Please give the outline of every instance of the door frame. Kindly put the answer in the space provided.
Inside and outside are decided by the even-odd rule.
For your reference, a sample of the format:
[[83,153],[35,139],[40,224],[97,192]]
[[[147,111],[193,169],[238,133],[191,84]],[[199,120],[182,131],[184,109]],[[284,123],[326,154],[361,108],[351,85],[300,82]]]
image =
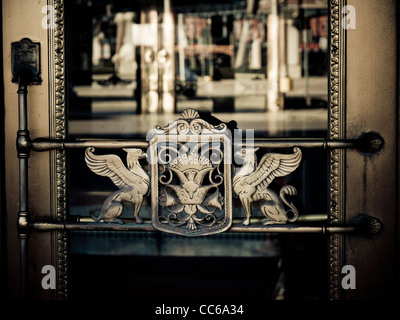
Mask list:
[[[7,25],[7,33],[3,33],[4,98],[7,111],[4,117],[5,125],[5,136],[4,177],[6,182],[4,192],[6,215],[5,219],[7,234],[3,239],[5,243],[6,268],[8,272],[8,295],[15,298],[19,297],[20,278],[18,272],[20,260],[17,226],[18,198],[18,166],[16,160],[15,140],[17,129],[17,86],[11,83],[10,43],[28,37],[41,43],[43,52],[42,57],[42,85],[29,87],[28,110],[33,107],[35,112],[30,112],[28,121],[32,137],[48,137],[61,140],[67,138],[66,84],[64,22],[64,0],[39,1],[27,4],[25,0],[3,1],[3,25]],[[328,137],[333,140],[356,138],[359,133],[354,131],[351,123],[346,123],[347,116],[353,115],[346,106],[353,104],[356,93],[352,91],[355,75],[348,73],[348,56],[354,61],[354,53],[348,38],[357,37],[354,32],[343,29],[341,9],[350,1],[344,0],[328,0],[330,14],[329,105],[329,124]],[[67,214],[67,156],[65,151],[55,150],[48,153],[32,153],[30,160],[30,170],[29,175],[31,212],[35,218],[48,217],[63,221]],[[39,264],[31,263],[31,295],[41,299],[68,299],[68,247],[66,231],[53,231],[48,233],[31,233],[30,257],[55,266],[57,271],[57,290],[47,291],[36,289],[34,285],[39,283],[42,277]],[[340,149],[330,149],[329,165],[329,201],[328,216],[330,224],[344,224],[354,218],[353,213],[349,214],[349,209],[359,211],[351,197],[350,178],[359,176],[357,164],[358,158],[367,156]],[[347,252],[346,245],[354,242],[353,238],[340,234],[328,235],[328,275],[330,299],[334,300],[364,296],[355,292],[346,292],[341,288],[342,268],[345,264],[356,260],[354,254]],[[399,265],[398,245],[399,235],[399,202],[393,193],[400,190],[399,182],[397,178],[389,197],[390,203],[386,208],[390,213],[390,219],[382,215],[378,217],[384,220],[385,232],[390,232],[391,242],[385,258],[394,253],[393,268]],[[382,154],[387,152],[395,155],[390,164],[391,170],[398,176],[399,144],[399,120],[398,109],[399,101],[398,46],[396,42],[395,94],[387,88],[383,95],[395,100],[396,110],[395,127],[396,140],[389,144],[387,138]],[[43,16],[40,12],[45,4],[55,7],[55,29],[47,29],[39,28]],[[378,195],[371,190],[363,190],[363,199],[359,200],[360,213],[376,215],[376,212],[362,212],[362,206],[369,197]],[[391,0],[385,0],[387,5],[384,10],[387,14],[398,10],[398,4]],[[396,28],[396,17],[392,14],[390,20],[386,21],[391,31]],[[384,129],[386,123],[380,122],[372,129],[379,131]],[[369,67],[381,74],[380,63]],[[357,270],[365,280],[368,275],[368,270]],[[368,5],[359,0],[354,0],[355,7]],[[381,42],[387,46],[392,54],[394,47],[387,42]],[[363,48],[370,47],[369,39],[364,39]],[[379,155],[373,157],[372,161],[380,162]],[[372,164],[373,168],[367,168],[368,174],[377,168]],[[380,179],[377,184],[382,187],[386,182]],[[364,38],[366,29],[359,28],[361,33]],[[369,288],[368,296],[373,297],[372,288]],[[387,224],[394,226],[388,231]],[[388,190],[384,188],[378,194]],[[370,18],[375,13],[369,12]],[[46,252],[43,247],[51,249]],[[15,19],[22,13],[22,17]]]
[[[346,94],[345,90],[346,62],[346,32],[342,25],[341,10],[346,4],[347,0],[329,0],[329,26],[330,30],[329,35],[329,76],[328,125],[329,123],[328,131],[329,137],[333,140],[345,139],[345,117],[346,103],[345,98]],[[334,223],[343,224],[345,220],[345,208],[344,197],[345,183],[344,176],[346,151],[342,149],[331,149],[329,156],[329,198],[328,219],[330,223]],[[330,299],[337,300],[341,299],[340,281],[341,277],[340,274],[344,261],[343,257],[344,241],[344,235],[340,234],[331,234],[328,240],[328,267],[329,295]]]

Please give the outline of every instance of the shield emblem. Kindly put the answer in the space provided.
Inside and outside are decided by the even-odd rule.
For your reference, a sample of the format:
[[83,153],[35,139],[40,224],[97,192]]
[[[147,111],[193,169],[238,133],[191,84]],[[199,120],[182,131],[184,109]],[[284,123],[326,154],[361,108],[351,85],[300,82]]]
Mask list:
[[232,144],[231,133],[225,124],[214,126],[203,120],[195,110],[188,109],[175,121],[164,127],[157,126],[149,134],[148,139],[149,143],[148,156],[151,170],[152,208],[152,224],[157,230],[188,236],[194,236],[214,234],[227,230],[232,225],[232,204],[231,171]]

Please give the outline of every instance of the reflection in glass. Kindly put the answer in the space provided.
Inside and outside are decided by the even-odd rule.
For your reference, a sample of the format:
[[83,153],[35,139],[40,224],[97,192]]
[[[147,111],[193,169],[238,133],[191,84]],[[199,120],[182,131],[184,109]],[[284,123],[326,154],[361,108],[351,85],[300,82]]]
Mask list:
[[[69,114],[69,134],[71,138],[131,138],[144,140],[149,129],[177,119],[182,111],[188,108],[209,112],[223,122],[236,121],[238,129],[254,129],[255,138],[276,137],[326,137],[327,126],[328,82],[327,62],[328,54],[328,10],[326,1],[312,0],[210,0],[206,1],[194,0],[142,0],[134,1],[76,0],[66,2],[67,99]],[[110,256],[126,258],[149,256],[153,257],[232,258],[234,264],[240,263],[244,270],[235,270],[245,278],[255,270],[239,258],[256,258],[275,274],[264,277],[269,283],[263,283],[264,296],[270,299],[286,298],[317,299],[324,297],[325,251],[323,239],[315,236],[223,234],[205,238],[190,239],[164,234],[73,232],[70,239],[72,261],[73,286],[75,297],[87,294],[82,285],[79,270],[90,263],[83,255],[96,256],[97,262],[107,264]],[[273,188],[288,184],[295,186],[298,192],[297,205],[300,215],[326,213],[327,201],[326,152],[322,150],[302,150],[304,160],[298,170],[287,178],[277,180]],[[91,174],[84,161],[84,150],[74,150],[69,156],[69,217],[89,217],[90,210],[98,209],[104,200],[115,188],[111,181]],[[234,198],[233,219],[243,220],[244,212],[239,200]],[[146,197],[139,215],[146,219],[151,217],[151,201]],[[97,150],[103,153],[113,153],[125,158],[122,150]],[[235,295],[248,294],[239,282]],[[131,218],[132,208],[128,207],[120,218]],[[261,289],[258,282],[249,278],[253,290]],[[305,277],[311,269],[318,270],[312,279]],[[103,289],[93,283],[92,291]],[[219,267],[207,262],[205,268]],[[138,276],[135,286],[142,280]],[[271,150],[259,150],[262,154]],[[188,292],[194,288],[183,288]]]
[[[71,120],[69,128],[70,135],[143,137],[152,126],[176,119],[175,115],[187,108],[210,111],[225,123],[235,117],[240,128],[258,130],[258,136],[287,136],[292,131],[299,131],[308,136],[324,136],[327,125],[327,90],[328,12],[326,2],[315,0],[251,0],[192,1],[188,3],[179,0],[114,2],[98,0],[94,1],[71,1],[67,9],[75,23],[67,26],[68,47],[70,68],[69,112]],[[254,117],[256,111],[260,116]]]

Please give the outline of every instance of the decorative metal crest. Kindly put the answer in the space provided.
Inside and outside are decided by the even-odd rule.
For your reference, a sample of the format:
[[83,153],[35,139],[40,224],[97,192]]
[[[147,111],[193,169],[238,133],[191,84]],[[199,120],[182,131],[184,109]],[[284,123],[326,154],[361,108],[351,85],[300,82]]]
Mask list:
[[[189,109],[183,112],[179,119],[164,127],[156,126],[148,135],[149,147],[146,154],[150,165],[150,175],[140,166],[139,159],[147,157],[143,150],[134,148],[124,149],[127,153],[127,168],[117,155],[96,155],[93,148],[87,148],[85,155],[85,160],[89,168],[98,175],[109,177],[119,189],[108,196],[99,212],[91,212],[92,218],[97,221],[125,223],[119,218],[123,211],[124,203],[128,202],[133,205],[133,215],[137,223],[142,223],[139,213],[144,198],[151,189],[152,211],[151,224],[158,230],[187,236],[207,235],[223,232],[232,226],[232,189],[240,200],[246,215],[243,224],[249,226],[253,203],[259,202],[261,211],[267,219],[263,224],[280,224],[297,221],[298,209],[286,198],[297,194],[293,186],[283,186],[278,194],[268,187],[275,178],[285,176],[291,173],[299,166],[301,159],[301,150],[295,147],[292,154],[265,153],[257,166],[256,155],[257,148],[245,145],[233,154],[231,132],[224,123],[214,126],[203,120],[195,110]],[[242,167],[234,168],[232,158],[242,160]],[[232,185],[232,171],[235,172]]]
[[150,144],[149,151],[151,168],[152,186],[152,225],[159,230],[190,236],[219,233],[226,230],[232,225],[231,160],[231,134],[225,124],[214,126],[201,119],[195,110],[189,109],[181,114],[179,119],[162,128],[158,126],[149,134]]

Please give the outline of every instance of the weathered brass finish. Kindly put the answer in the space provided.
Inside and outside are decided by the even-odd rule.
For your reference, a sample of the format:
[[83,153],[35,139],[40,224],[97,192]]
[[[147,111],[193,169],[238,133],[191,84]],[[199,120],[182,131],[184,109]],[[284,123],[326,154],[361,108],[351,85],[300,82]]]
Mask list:
[[[105,230],[123,228],[135,228],[150,231],[155,230],[150,224],[138,225],[127,222],[123,225],[98,223],[85,224],[84,219],[79,222],[66,222],[66,163],[65,150],[76,148],[87,148],[93,146],[97,148],[118,148],[127,147],[148,148],[148,142],[130,141],[122,141],[115,143],[111,141],[66,141],[66,128],[64,68],[64,12],[62,0],[49,0],[48,3],[54,5],[56,17],[56,28],[48,30],[49,46],[49,61],[50,115],[50,139],[38,139],[30,140],[28,130],[19,130],[17,141],[18,154],[21,158],[22,167],[27,168],[27,159],[30,151],[45,151],[56,150],[50,154],[53,162],[52,191],[55,195],[53,204],[55,215],[48,222],[29,219],[28,211],[20,211],[18,222],[19,232],[21,239],[21,256],[27,251],[28,239],[22,236],[30,230],[45,231],[54,231],[54,250],[58,274],[57,297],[65,300],[67,291],[67,259],[66,230],[91,230],[87,227]],[[345,138],[356,136],[346,131],[345,116],[346,118],[345,69],[345,32],[341,26],[342,17],[340,12],[346,2],[342,0],[329,0],[330,10],[330,53],[329,120],[330,126],[328,139],[318,139],[291,141],[266,140],[255,142],[255,147],[272,148],[287,148],[291,147],[312,148],[330,148],[330,187],[329,196],[330,200],[328,217],[329,225],[322,227],[297,227],[297,225],[271,226],[264,227],[252,225],[247,227],[234,225],[226,232],[258,232],[258,228],[264,232],[317,232],[329,234],[329,268],[330,298],[335,299],[342,298],[340,291],[340,274],[344,261],[343,253],[345,246],[343,233],[355,232],[354,226],[345,226],[345,191],[345,149],[356,148],[363,153],[378,152],[382,147],[384,142],[381,138],[369,140],[369,146],[361,145],[355,140]],[[382,232],[382,224],[374,218],[369,217],[370,222],[356,228],[358,230],[367,230],[371,237],[378,235]],[[364,41],[363,33],[358,33],[359,41]],[[27,280],[22,276],[22,284],[27,286]],[[26,261],[21,270],[27,270]],[[375,72],[377,66],[370,69]],[[371,92],[367,99],[375,93]],[[382,95],[376,95],[379,100]],[[26,185],[28,179],[23,179]],[[372,176],[371,181],[375,181]]]
[[149,134],[150,141],[149,156],[151,171],[152,223],[155,228],[162,231],[188,236],[207,235],[225,231],[232,225],[232,191],[231,182],[232,160],[232,134],[225,124],[214,126],[199,117],[198,112],[192,109],[187,109],[181,114],[180,118],[164,127],[157,126]]
[[21,288],[21,299],[27,299],[28,295],[29,267],[29,249],[28,245],[29,229],[28,194],[28,160],[30,151],[29,144],[29,136],[27,110],[27,85],[41,84],[40,71],[40,43],[33,43],[29,38],[25,38],[20,41],[11,43],[11,52],[12,82],[19,83],[18,92],[18,123],[19,125],[17,135],[17,155],[19,159],[19,208],[17,224],[20,243],[20,251],[21,279],[22,283]]
[[[301,223],[286,225],[275,225],[263,226],[259,223],[254,225],[244,226],[240,223],[233,224],[226,232],[229,233],[243,232],[260,233],[309,233],[332,234],[352,234],[367,237],[369,238],[379,236],[383,228],[383,224],[376,218],[364,215],[362,215],[351,224],[347,225],[333,225],[325,222],[319,225],[308,226]],[[82,217],[75,221],[63,221],[39,220],[30,222],[30,229],[40,232],[45,232],[57,230],[67,231],[68,230],[113,231],[141,231],[145,232],[154,231],[159,231],[148,221],[142,224],[137,224],[133,219],[124,219],[125,224],[110,224],[95,222],[90,218]],[[310,219],[314,215],[309,215]]]
[[21,145],[18,149],[19,165],[19,208],[17,224],[18,222],[18,235],[20,239],[21,263],[20,261],[21,269],[21,279],[22,283],[21,288],[21,299],[27,299],[28,295],[29,267],[28,268],[29,258],[29,250],[28,246],[29,226],[28,199],[28,163],[29,151],[24,148],[27,135],[29,136],[26,113],[26,85],[20,84],[19,96],[23,93],[24,97],[19,99],[19,129],[17,139],[17,145]]
[[[276,139],[272,138],[268,139],[254,139],[254,147],[267,148],[291,148],[295,147],[308,148],[339,149],[355,149],[361,152],[378,152],[380,148],[375,146],[382,146],[384,142],[383,138],[375,132],[373,136],[364,134],[357,139],[353,139],[333,140],[321,138],[287,139]],[[149,143],[141,140],[85,140],[81,139],[73,140],[59,140],[44,138],[36,138],[29,141],[29,148],[34,151],[41,152],[53,150],[58,150],[79,149],[91,147],[112,149],[127,148],[148,148]]]
[[[178,119],[164,127],[157,126],[149,135],[148,159],[151,169],[152,225],[159,230],[189,236],[214,234],[228,230],[232,223],[232,188],[231,173],[234,169],[232,155],[232,134],[225,124],[214,126],[203,120],[194,109],[186,109]],[[267,219],[264,224],[282,224],[296,221],[299,211],[286,199],[286,195],[292,196],[298,194],[293,186],[282,186],[279,196],[267,187],[277,177],[285,176],[291,173],[299,166],[301,159],[301,150],[296,147],[293,154],[268,153],[263,156],[258,166],[256,166],[255,147],[245,145],[234,156],[243,159],[243,167],[237,168],[233,181],[233,189],[241,201],[246,214],[243,225],[249,225],[251,214],[251,203],[261,201],[260,209]],[[141,149],[124,149],[128,154],[127,162],[129,170],[125,167],[120,158],[114,155],[97,156],[93,153],[94,147],[86,148],[85,159],[88,166],[95,174],[108,177],[121,189],[108,196],[98,216],[91,214],[95,221],[123,223],[119,217],[123,211],[122,201],[132,202],[134,209],[134,216],[137,223],[142,223],[139,212],[144,197],[149,190],[149,176],[140,166],[138,159],[145,156]],[[285,209],[284,202],[289,209]],[[204,183],[206,176],[208,182]]]
[[[236,152],[235,157],[243,159],[243,165],[237,168],[233,168],[230,132],[224,124],[214,126],[201,119],[195,110],[189,109],[184,111],[178,120],[164,127],[157,126],[149,135],[148,160],[151,166],[152,222],[153,229],[189,236],[213,234],[225,231],[250,232],[314,232],[331,233],[356,232],[355,228],[341,225],[316,227],[298,226],[278,226],[274,228],[267,225],[274,224],[284,224],[297,221],[298,210],[286,199],[286,195],[296,195],[296,189],[290,185],[282,187],[279,196],[267,187],[274,178],[290,174],[299,166],[301,159],[301,150],[296,146],[291,154],[266,153],[257,166],[255,153],[259,148],[244,145]],[[92,219],[96,221],[113,222],[124,226],[83,222],[70,223],[38,222],[33,224],[35,230],[55,229],[60,230],[76,229],[83,230],[150,230],[148,225],[135,226],[130,222],[119,218],[123,210],[122,201],[132,202],[134,209],[133,217],[138,224],[144,223],[139,213],[143,198],[150,190],[150,177],[139,164],[139,159],[146,156],[140,148],[126,148],[128,169],[123,163],[120,158],[114,155],[95,155],[93,146],[86,149],[85,158],[87,165],[94,173],[108,177],[120,188],[106,199],[98,217],[91,212]],[[233,190],[241,201],[247,217],[242,222],[245,226],[235,225],[231,226],[233,221],[231,208],[232,188],[229,174],[236,169],[233,179]],[[252,201],[261,201],[260,210],[268,219],[260,225],[247,227],[250,223],[251,213],[251,205]],[[363,234],[372,233],[373,227],[367,228],[374,220],[367,222],[364,218],[359,224],[363,229]],[[381,230],[381,223],[375,223],[375,228]],[[219,211],[225,214],[218,216],[214,214]],[[362,143],[369,140],[362,136]],[[208,183],[202,184],[207,175]],[[111,142],[115,148],[119,145],[115,142]],[[362,144],[356,139],[354,145]],[[287,211],[283,204],[289,208]]]
[[[330,29],[329,84],[329,105],[328,109],[329,121],[329,130],[328,135],[331,140],[342,140],[346,138],[345,123],[345,112],[346,106],[345,83],[346,67],[345,30],[342,24],[343,20],[341,15],[341,11],[347,1],[344,0],[329,0]],[[345,220],[345,205],[344,201],[345,179],[345,150],[337,148],[330,150],[330,161],[329,166],[330,170],[329,191],[329,221],[333,224],[344,224]],[[341,299],[341,286],[340,282],[342,265],[344,265],[343,253],[344,249],[344,236],[340,234],[331,234],[328,242],[329,258],[328,268],[329,276],[329,291],[330,299],[335,300]]]
[[133,204],[134,210],[134,216],[137,223],[142,223],[141,219],[138,215],[143,201],[143,197],[148,193],[150,182],[148,174],[142,168],[139,163],[139,158],[145,158],[146,154],[142,150],[134,148],[130,149],[124,148],[127,153],[127,160],[128,168],[126,168],[120,158],[114,155],[104,155],[100,156],[94,154],[94,148],[88,148],[85,153],[85,160],[88,167],[95,173],[101,176],[109,177],[120,190],[112,193],[105,201],[98,217],[92,211],[91,216],[95,221],[114,222],[122,224],[124,222],[118,217],[122,214],[124,206],[121,202],[128,202]]
[[[270,224],[292,222],[296,221],[298,217],[298,211],[292,204],[288,202],[285,196],[290,195],[292,196],[297,194],[296,188],[289,186],[285,186],[281,188],[279,196],[273,191],[268,188],[271,182],[277,177],[285,176],[293,172],[299,166],[301,159],[301,152],[299,148],[295,148],[293,154],[284,154],[268,153],[263,156],[259,164],[256,166],[257,162],[255,152],[259,149],[251,148],[243,148],[237,152],[237,156],[243,159],[243,166],[237,170],[233,180],[233,188],[240,200],[245,210],[246,216],[243,222],[244,225],[249,225],[251,214],[251,206],[252,202],[263,200],[260,205],[261,211],[268,219],[264,223],[264,225]],[[282,203],[285,203],[290,209],[286,211]],[[293,216],[288,216],[290,211]]]

